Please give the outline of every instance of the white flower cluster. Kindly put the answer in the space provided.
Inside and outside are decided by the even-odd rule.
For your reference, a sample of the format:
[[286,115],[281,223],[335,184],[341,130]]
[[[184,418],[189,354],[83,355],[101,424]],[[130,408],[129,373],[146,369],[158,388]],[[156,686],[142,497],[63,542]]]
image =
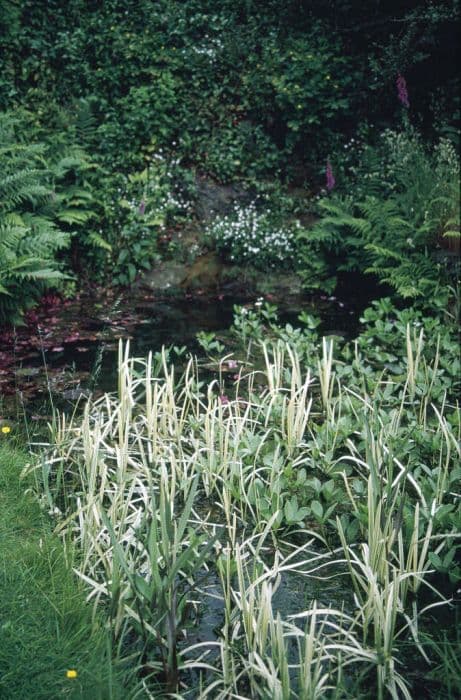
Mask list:
[[211,37],[206,33],[201,44],[196,44],[186,49],[183,49],[183,54],[187,57],[189,51],[195,54],[207,57],[211,62],[215,61],[219,52],[222,51],[224,45],[220,38],[216,37]]
[[[119,187],[110,207],[111,211],[116,214],[115,225],[122,225],[123,210],[130,211],[131,218],[143,222],[145,213],[140,208],[143,201],[146,213],[146,220],[158,219],[158,230],[165,230],[170,219],[178,215],[184,216],[192,210],[192,203],[180,189],[177,182],[177,168],[180,163],[180,159],[167,159],[160,148],[159,151],[150,156],[150,166],[140,175],[124,177],[124,185]],[[140,237],[151,237],[152,233],[147,227]]]
[[281,226],[276,224],[274,214],[269,209],[259,213],[255,201],[244,207],[236,205],[230,215],[215,219],[208,229],[207,233],[214,242],[218,250],[226,252],[231,260],[237,263],[249,263],[261,269],[282,267],[292,262],[295,254],[296,228],[300,227],[299,221],[293,226]]
[[[192,204],[180,190],[177,183],[177,170],[180,165],[180,158],[168,158],[163,154],[163,150],[159,149],[157,152],[151,155],[151,161],[154,165],[149,168],[149,177],[145,187],[145,194],[147,199],[154,205],[154,203],[159,214],[185,214],[192,209]],[[172,142],[172,146],[176,146],[176,142]]]
[[454,145],[449,139],[441,138],[434,149],[434,154],[436,162],[436,172],[439,178],[450,177],[450,176],[457,180],[460,175],[460,162],[458,153]]

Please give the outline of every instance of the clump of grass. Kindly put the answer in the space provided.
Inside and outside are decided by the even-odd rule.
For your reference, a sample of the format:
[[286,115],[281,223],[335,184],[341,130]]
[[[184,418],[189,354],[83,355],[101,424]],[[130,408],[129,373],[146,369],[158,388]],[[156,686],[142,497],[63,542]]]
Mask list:
[[461,644],[461,630],[459,622],[459,609],[455,617],[455,622],[452,633],[448,634],[446,630],[441,631],[436,637],[427,633],[422,636],[422,640],[426,647],[427,653],[431,655],[433,662],[432,668],[429,674],[429,679],[433,682],[443,685],[445,696],[453,700],[461,696],[461,658],[460,654]]

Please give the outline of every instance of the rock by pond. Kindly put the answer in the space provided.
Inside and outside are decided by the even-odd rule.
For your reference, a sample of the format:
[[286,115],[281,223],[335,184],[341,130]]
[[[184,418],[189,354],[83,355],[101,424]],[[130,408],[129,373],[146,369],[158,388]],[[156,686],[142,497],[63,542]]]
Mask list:
[[250,199],[249,194],[242,185],[222,185],[207,177],[203,176],[196,176],[196,213],[199,219],[205,223],[209,223],[217,216],[227,215],[232,209],[233,205],[237,202],[248,203]]

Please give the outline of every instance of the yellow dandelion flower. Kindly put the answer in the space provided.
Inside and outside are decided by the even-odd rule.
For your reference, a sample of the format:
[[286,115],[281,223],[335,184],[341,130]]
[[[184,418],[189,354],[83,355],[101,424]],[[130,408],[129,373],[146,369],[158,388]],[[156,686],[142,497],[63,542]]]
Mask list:
[[66,673],[66,677],[69,679],[73,679],[77,678],[77,671],[74,669],[68,669]]
[[7,425],[3,425],[5,426],[2,426],[1,431],[3,434],[7,434],[11,432],[11,427]]

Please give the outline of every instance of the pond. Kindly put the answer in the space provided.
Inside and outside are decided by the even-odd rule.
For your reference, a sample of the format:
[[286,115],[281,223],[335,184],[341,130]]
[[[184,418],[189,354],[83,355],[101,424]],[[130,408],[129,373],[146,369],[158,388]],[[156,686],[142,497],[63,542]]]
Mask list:
[[[186,293],[155,294],[140,290],[131,293],[100,289],[95,292],[78,296],[72,300],[63,300],[53,295],[44,297],[39,307],[26,315],[26,325],[3,331],[0,336],[0,389],[4,404],[3,411],[6,415],[17,413],[18,408],[39,419],[49,413],[49,398],[63,409],[70,409],[81,394],[93,390],[113,390],[119,339],[130,340],[132,354],[144,356],[151,350],[155,352],[163,346],[187,347],[188,351],[202,353],[195,338],[199,331],[214,332],[223,340],[232,323],[235,305],[253,306],[258,298],[241,290],[232,294]],[[322,333],[351,336],[358,328],[358,317],[370,295],[355,283],[354,292],[338,297],[322,295],[314,298],[296,294],[282,298],[267,294],[264,299],[278,307],[279,322],[299,325],[298,317],[301,310],[322,318]]]

